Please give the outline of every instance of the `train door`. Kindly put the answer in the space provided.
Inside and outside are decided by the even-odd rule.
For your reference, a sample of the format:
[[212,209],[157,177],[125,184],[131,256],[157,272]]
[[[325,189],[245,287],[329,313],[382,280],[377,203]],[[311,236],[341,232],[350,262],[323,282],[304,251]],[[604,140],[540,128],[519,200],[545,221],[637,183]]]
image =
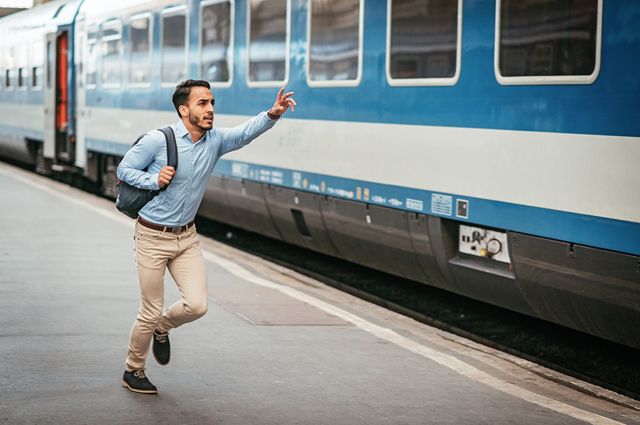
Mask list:
[[69,39],[67,31],[57,31],[46,34],[46,53],[44,99],[44,144],[43,153],[44,157],[54,163],[72,163],[74,158],[73,144],[69,137],[68,80]]

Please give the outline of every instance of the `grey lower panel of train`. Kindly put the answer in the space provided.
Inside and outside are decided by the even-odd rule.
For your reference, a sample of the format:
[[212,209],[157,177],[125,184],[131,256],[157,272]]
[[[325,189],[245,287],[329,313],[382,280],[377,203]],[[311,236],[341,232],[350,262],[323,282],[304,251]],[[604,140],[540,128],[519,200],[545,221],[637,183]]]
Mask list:
[[640,257],[507,231],[511,264],[471,256],[458,252],[459,223],[445,218],[424,215],[244,180],[216,176],[211,178],[199,213],[203,216],[310,249],[430,285],[556,323],[640,349],[640,329],[633,324],[640,322]]

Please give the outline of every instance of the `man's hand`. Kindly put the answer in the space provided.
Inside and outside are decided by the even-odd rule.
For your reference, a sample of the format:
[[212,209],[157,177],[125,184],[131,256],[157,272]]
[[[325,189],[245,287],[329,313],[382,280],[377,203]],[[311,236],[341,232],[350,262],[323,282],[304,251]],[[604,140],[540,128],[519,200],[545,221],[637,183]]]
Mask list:
[[160,171],[158,179],[158,184],[160,188],[161,188],[169,184],[175,174],[175,170],[173,167],[169,166],[164,166]]
[[285,87],[282,87],[279,91],[275,102],[272,108],[268,112],[270,115],[278,117],[285,113],[290,106],[292,111],[295,111],[296,101],[290,96],[293,96],[294,92],[290,92],[284,93]]

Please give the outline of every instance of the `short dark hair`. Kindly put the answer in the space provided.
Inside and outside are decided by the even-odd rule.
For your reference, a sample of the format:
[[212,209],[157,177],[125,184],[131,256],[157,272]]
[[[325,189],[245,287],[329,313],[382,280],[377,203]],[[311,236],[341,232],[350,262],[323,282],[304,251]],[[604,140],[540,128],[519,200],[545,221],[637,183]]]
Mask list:
[[177,112],[179,117],[182,118],[179,111],[179,105],[187,105],[190,93],[191,87],[204,87],[210,90],[211,88],[209,82],[202,80],[197,80],[189,79],[179,83],[176,87],[175,91],[172,97],[172,101],[175,108]]

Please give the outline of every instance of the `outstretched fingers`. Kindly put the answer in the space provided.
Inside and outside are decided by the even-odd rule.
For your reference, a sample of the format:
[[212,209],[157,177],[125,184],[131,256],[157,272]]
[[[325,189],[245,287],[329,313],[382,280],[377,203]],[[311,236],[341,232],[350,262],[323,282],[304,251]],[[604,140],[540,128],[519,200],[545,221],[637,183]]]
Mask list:
[[286,99],[287,105],[292,109],[290,110],[295,111],[295,106],[297,105],[294,99],[290,98]]
[[276,101],[274,105],[274,114],[279,115],[283,114],[289,107],[293,111],[295,110],[296,102],[290,97],[294,95],[293,91],[284,93],[286,86],[284,86],[279,89]]

